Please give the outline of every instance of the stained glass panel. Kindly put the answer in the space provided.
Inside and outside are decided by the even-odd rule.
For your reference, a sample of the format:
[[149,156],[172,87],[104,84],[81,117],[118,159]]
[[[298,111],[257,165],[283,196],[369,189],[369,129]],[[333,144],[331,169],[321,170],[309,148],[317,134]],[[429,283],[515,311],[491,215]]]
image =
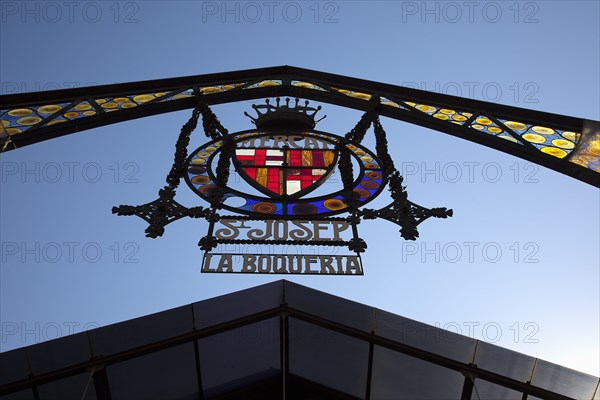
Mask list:
[[335,152],[330,150],[294,149],[252,149],[244,148],[236,150],[236,159],[247,178],[277,195],[293,195],[310,188],[325,177],[333,165],[335,158]]

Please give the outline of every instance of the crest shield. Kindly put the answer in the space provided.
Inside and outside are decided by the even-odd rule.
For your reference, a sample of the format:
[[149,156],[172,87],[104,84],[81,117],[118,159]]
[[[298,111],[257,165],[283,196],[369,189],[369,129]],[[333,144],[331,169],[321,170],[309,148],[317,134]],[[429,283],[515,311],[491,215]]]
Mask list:
[[262,193],[273,198],[297,198],[305,195],[313,191],[329,178],[337,162],[337,152],[329,149],[297,149],[283,148],[279,149],[267,148],[237,148],[235,154],[234,163],[237,171],[247,182]]

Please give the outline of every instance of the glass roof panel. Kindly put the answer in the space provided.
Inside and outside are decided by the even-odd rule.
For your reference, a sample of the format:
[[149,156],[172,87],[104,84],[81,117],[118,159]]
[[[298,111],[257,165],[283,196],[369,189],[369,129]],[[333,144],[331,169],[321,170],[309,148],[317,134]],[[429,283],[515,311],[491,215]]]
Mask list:
[[477,347],[477,353],[475,363],[480,368],[506,376],[522,382],[526,382],[530,379],[533,368],[535,362],[535,358],[516,352],[511,351],[485,342],[479,341]]
[[293,318],[289,318],[289,369],[290,373],[310,380],[359,398],[365,398],[366,389],[369,349],[369,343]]
[[[523,393],[518,391],[512,390],[508,388],[485,381],[480,379],[476,379],[474,383],[474,388],[472,393],[471,400],[485,400],[483,399],[492,400],[496,399],[509,400],[522,400]],[[529,396],[528,399],[532,399]]]
[[97,399],[93,379],[90,379],[90,373],[83,373],[59,380],[54,381],[37,387],[40,400],[57,400],[72,399],[95,400]]
[[193,342],[180,345],[115,364],[107,366],[106,369],[112,400],[150,399],[173,400],[190,400],[199,398],[199,389],[197,377],[195,353]]
[[279,318],[273,318],[257,323],[248,325],[205,338],[198,341],[199,346],[202,386],[205,396],[208,397],[221,394],[280,374],[280,329]]
[[132,348],[155,342],[175,336],[180,335],[193,330],[193,322],[192,309],[189,305],[120,323],[89,331],[93,354],[96,356],[112,354]]
[[246,316],[279,307],[283,302],[283,285],[281,281],[264,285],[199,302],[193,304],[195,325],[196,329],[200,329]]
[[28,389],[28,390],[21,391],[0,397],[1,400],[35,400],[32,390]]
[[438,399],[442,400],[459,399],[461,394],[464,381],[463,375],[455,371],[435,365],[376,345],[374,349],[371,388],[371,400],[383,399],[390,400]]
[[49,341],[43,346],[34,346],[27,348],[27,353],[33,374],[39,374],[55,370],[79,363],[82,363],[89,360],[91,356],[87,334],[81,335],[73,335]]
[[344,299],[322,292],[286,281],[285,284],[285,300],[289,307],[302,311],[345,325],[367,332],[371,331],[373,324],[375,309],[367,306]]
[[591,399],[598,384],[599,378],[570,369],[542,360],[538,360],[535,369],[534,375],[531,384],[546,389],[577,399]]
[[375,334],[401,343],[465,363],[472,362],[476,344],[476,340],[471,338],[405,318],[383,311],[378,310],[375,330]]
[[24,348],[23,348],[1,353],[0,354],[0,385],[27,378],[30,372],[28,365],[27,356]]

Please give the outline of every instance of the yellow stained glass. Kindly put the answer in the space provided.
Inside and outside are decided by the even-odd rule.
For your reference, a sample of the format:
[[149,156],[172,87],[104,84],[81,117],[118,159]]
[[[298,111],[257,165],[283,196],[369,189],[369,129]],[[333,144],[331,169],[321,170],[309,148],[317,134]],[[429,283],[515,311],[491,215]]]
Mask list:
[[171,99],[174,100],[180,99],[183,98],[187,98],[192,97],[192,94],[184,93],[178,93],[180,94],[173,95]]
[[484,126],[477,124],[475,124],[471,126],[473,128],[479,130],[483,130],[484,128]]
[[371,95],[369,94],[357,92],[354,92],[349,95],[352,97],[359,98],[365,100],[369,100],[371,97]]
[[522,137],[526,140],[532,143],[536,143],[538,144],[543,143],[547,140],[544,137],[536,134],[524,134]]
[[310,150],[302,150],[302,165],[305,166],[311,166],[313,161],[312,160],[312,151]]
[[312,89],[315,87],[314,85],[308,82],[296,82],[292,85],[299,87],[307,88]]
[[148,94],[141,94],[143,95],[138,95],[133,98],[134,101],[137,102],[147,102],[154,99],[155,97],[155,96]]
[[468,119],[464,116],[459,114],[456,114],[452,116],[452,118],[453,120],[462,122],[467,120]]
[[74,107],[74,108],[79,111],[84,111],[89,110],[93,107],[89,104],[79,104]]
[[113,109],[119,106],[118,105],[118,104],[114,102],[106,102],[101,105],[102,108],[109,109]]
[[258,84],[258,86],[263,87],[276,86],[280,85],[280,83],[276,81],[270,80],[266,80],[268,81],[263,81]]
[[13,135],[17,134],[22,133],[22,130],[17,128],[7,128],[6,131],[8,135]]
[[89,111],[85,111],[84,110],[83,115],[88,116],[95,115],[96,113],[96,111],[90,110]]
[[562,136],[572,141],[576,142],[579,140],[580,136],[580,134],[575,132],[567,131],[566,131],[562,133]]
[[324,161],[324,165],[328,167],[329,166],[333,163],[335,154],[334,153],[333,151],[324,151],[323,154]]
[[496,137],[498,137],[512,142],[518,143],[519,141],[515,138],[511,136],[500,135]]
[[450,115],[455,114],[455,111],[450,109],[440,109],[440,113],[446,114]]
[[38,108],[37,111],[42,114],[52,114],[62,109],[63,108],[59,105],[47,105]]
[[257,168],[256,177],[256,182],[257,182],[261,185],[267,187],[268,172],[268,168]]
[[505,120],[504,125],[513,130],[514,130],[518,131],[526,129],[528,127],[526,125],[520,122],[514,121],[506,121]]
[[114,98],[113,101],[119,103],[128,102],[130,99],[126,97],[117,97],[119,98]]
[[481,125],[491,125],[492,123],[492,121],[490,119],[482,117],[476,119],[476,122]]
[[53,120],[47,123],[48,127],[49,126],[61,123],[67,122],[67,120],[61,119],[56,119],[54,120]]
[[136,107],[137,105],[136,103],[129,102],[125,103],[124,103],[120,106],[125,109],[130,108]]
[[449,116],[445,114],[437,113],[438,114],[434,114],[433,117],[434,117],[441,120],[448,120],[449,118]]
[[498,127],[493,126],[488,128],[488,131],[494,133],[501,133],[503,130],[502,129]]
[[555,133],[555,132],[553,129],[545,127],[539,126],[533,126],[531,129],[535,132],[541,134],[547,135],[551,135]]
[[583,158],[579,157],[575,157],[570,159],[570,162],[574,163],[587,168],[589,164],[588,161]]
[[564,149],[572,149],[575,147],[574,143],[571,142],[567,140],[561,139],[554,139],[553,141],[552,139],[552,144],[557,147]]
[[210,94],[214,93],[223,92],[223,89],[219,87],[207,87],[200,89],[200,91],[203,94]]
[[567,154],[564,150],[553,147],[545,147],[541,148],[542,153],[543,152],[551,155],[558,158],[564,158]]
[[435,112],[438,109],[435,107],[421,104],[416,106],[417,109],[425,113]]
[[388,106],[397,107],[395,108],[400,108],[400,105],[397,103],[390,101],[384,101],[380,103],[387,106]]
[[23,108],[25,109],[15,109],[8,112],[8,115],[16,117],[25,116],[32,114],[33,111],[30,109]]
[[78,112],[68,112],[63,114],[64,117],[69,119],[74,118],[80,115],[79,114]]
[[34,125],[42,121],[42,119],[38,117],[23,117],[25,118],[21,118],[16,121],[19,125],[24,125],[29,126]]
[[195,158],[191,160],[191,163],[195,165],[201,165],[206,163],[206,161],[204,159],[200,158]]

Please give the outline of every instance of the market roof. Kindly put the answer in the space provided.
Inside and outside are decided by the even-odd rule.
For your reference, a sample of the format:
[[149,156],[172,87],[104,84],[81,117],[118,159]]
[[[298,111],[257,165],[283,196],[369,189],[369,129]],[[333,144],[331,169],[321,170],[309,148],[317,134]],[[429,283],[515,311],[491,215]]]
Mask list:
[[146,81],[0,96],[0,151],[7,151],[68,134],[128,120],[191,108],[196,105],[195,97],[202,96],[207,104],[220,104],[276,96],[294,96],[361,110],[373,110],[381,115],[439,131],[507,153],[552,169],[600,188],[600,122],[431,92],[289,66],[265,68]]
[[275,282],[181,307],[0,354],[0,399],[132,399],[153,398],[178,400],[191,399],[422,399],[600,399],[599,378],[496,346],[286,281]]

